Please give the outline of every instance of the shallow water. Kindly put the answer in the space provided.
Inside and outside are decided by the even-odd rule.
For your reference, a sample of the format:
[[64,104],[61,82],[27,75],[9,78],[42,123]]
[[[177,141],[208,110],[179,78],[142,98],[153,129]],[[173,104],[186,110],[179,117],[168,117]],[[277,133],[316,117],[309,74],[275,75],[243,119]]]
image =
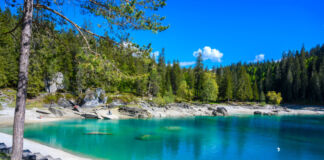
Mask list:
[[[124,160],[161,159],[196,160],[232,159],[230,160],[243,159],[303,159],[307,160],[324,159],[324,116],[275,116],[271,117],[251,116],[231,116],[229,117],[202,117],[155,119],[143,120],[139,119],[119,120],[73,120],[47,123],[26,125],[25,133],[25,137],[37,141],[78,154],[100,159]],[[1,129],[1,131],[7,132],[11,132],[11,129]],[[280,147],[280,152],[276,149]]]

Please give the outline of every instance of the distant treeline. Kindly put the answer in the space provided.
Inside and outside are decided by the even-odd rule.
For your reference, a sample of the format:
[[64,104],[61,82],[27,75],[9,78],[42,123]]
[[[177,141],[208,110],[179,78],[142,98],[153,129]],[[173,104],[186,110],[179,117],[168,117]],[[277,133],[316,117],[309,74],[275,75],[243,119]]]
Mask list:
[[[224,99],[228,98],[227,93],[227,86],[234,86],[234,91],[232,97],[230,95],[229,99],[233,99],[244,100],[244,99],[257,100],[261,98],[263,94],[267,93],[269,91],[281,92],[285,103],[317,104],[323,104],[324,98],[324,45],[320,46],[319,45],[307,52],[303,46],[300,51],[291,51],[285,52],[280,60],[245,64],[240,63],[225,67],[216,68],[212,70],[217,74],[217,81],[220,85],[220,96]],[[248,72],[248,77],[246,82],[240,78],[241,72]],[[242,83],[248,83],[246,89],[241,93],[239,89]],[[248,95],[244,98],[239,94],[247,94]]]
[[[103,88],[106,92],[115,93],[127,93],[139,96],[152,96],[157,102],[164,103],[176,101],[251,101],[262,102],[266,101],[266,92],[271,91],[281,92],[285,103],[295,103],[324,104],[324,46],[318,46],[308,51],[303,48],[299,51],[289,51],[278,61],[251,63],[245,64],[239,63],[228,66],[209,69],[204,67],[201,55],[197,57],[195,67],[181,68],[179,61],[165,62],[165,52],[163,48],[159,57],[150,57],[151,50],[150,46],[140,46],[130,43],[118,43],[101,39],[96,39],[88,35],[90,45],[98,54],[87,52],[82,38],[74,30],[56,30],[51,20],[45,17],[37,19],[33,32],[32,46],[30,58],[29,74],[28,97],[34,97],[46,90],[44,81],[50,80],[55,73],[63,72],[65,88],[62,92],[69,92],[79,96],[89,88]],[[19,20],[20,15],[16,16],[12,15],[9,10],[0,11],[0,88],[13,88],[17,87],[18,72],[20,28],[12,32],[5,34],[15,27]]]

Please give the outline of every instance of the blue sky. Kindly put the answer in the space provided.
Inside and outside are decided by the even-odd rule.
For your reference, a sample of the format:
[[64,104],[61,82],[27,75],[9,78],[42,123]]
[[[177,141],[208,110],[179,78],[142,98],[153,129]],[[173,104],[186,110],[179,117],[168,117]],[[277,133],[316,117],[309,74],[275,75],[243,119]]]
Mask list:
[[[184,64],[193,64],[196,58],[193,54],[200,49],[204,54],[205,59],[204,63],[209,66],[218,65],[226,65],[240,61],[245,62],[253,62],[256,58],[260,60],[280,59],[283,51],[300,49],[303,44],[308,49],[318,44],[324,44],[324,14],[323,10],[324,0],[219,0],[167,0],[167,6],[159,11],[158,13],[167,17],[165,24],[170,24],[170,28],[166,31],[156,34],[149,31],[132,31],[131,34],[134,42],[144,45],[151,43],[154,51],[159,51],[164,47],[166,50],[166,57],[168,61],[178,60]],[[71,7],[64,7],[63,10],[68,10],[67,16],[82,25],[83,22],[94,18],[87,16],[81,17],[77,9],[71,9]],[[0,4],[3,7],[3,0]]]

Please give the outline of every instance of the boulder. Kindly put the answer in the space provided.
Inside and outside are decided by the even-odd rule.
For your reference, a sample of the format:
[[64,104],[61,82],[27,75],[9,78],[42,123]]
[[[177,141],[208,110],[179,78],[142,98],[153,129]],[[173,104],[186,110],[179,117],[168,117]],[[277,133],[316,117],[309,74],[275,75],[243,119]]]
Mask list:
[[82,112],[81,108],[79,106],[75,105],[75,107],[74,105],[72,110],[78,112]]
[[101,105],[101,104],[105,104],[107,101],[107,97],[105,95],[105,91],[100,88],[96,88],[98,89],[94,89],[96,90],[94,91],[88,89],[85,94],[85,97],[83,98],[82,107],[89,108],[95,107]]
[[8,148],[4,148],[2,151],[2,153],[9,154],[13,153],[12,152],[12,147],[6,147]]
[[213,110],[212,115],[217,116],[228,116],[228,114],[227,110],[223,107],[217,107],[216,110]]
[[96,114],[88,113],[83,113],[85,114],[81,114],[81,116],[87,119],[98,119],[98,116]]
[[260,111],[254,111],[254,115],[262,115],[262,112]]
[[23,160],[36,160],[36,155],[31,152],[31,151],[27,149],[28,150],[23,150],[22,157]]
[[37,109],[36,111],[37,113],[46,114],[51,114],[51,112],[44,110]]
[[64,79],[64,75],[60,72],[58,72],[53,75],[52,79],[46,80],[45,81],[46,91],[50,93],[54,93],[58,90],[60,89],[64,89],[64,85],[63,83]]
[[129,116],[137,118],[147,118],[151,117],[151,115],[147,110],[140,108],[135,107],[131,107],[123,106],[125,107],[120,107],[119,110],[119,112],[123,113]]
[[72,102],[64,98],[60,98],[57,103],[58,103],[58,105],[63,107],[66,108],[72,108],[74,105]]
[[5,143],[0,143],[0,152],[3,152],[7,147]]
[[49,110],[51,113],[58,117],[62,117],[64,114],[65,113],[61,110],[57,108],[51,107],[50,106]]

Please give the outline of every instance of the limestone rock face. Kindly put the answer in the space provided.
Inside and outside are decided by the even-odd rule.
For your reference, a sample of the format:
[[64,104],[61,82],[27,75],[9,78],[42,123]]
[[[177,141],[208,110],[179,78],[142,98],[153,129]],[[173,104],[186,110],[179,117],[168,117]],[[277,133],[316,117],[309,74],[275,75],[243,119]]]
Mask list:
[[58,72],[54,74],[52,79],[50,80],[45,80],[46,91],[50,93],[54,93],[58,90],[60,89],[64,89],[64,83],[63,85],[64,77],[63,73],[59,72]]
[[99,88],[96,88],[98,89],[94,89],[96,90],[94,91],[88,89],[86,92],[86,94],[84,98],[83,97],[83,102],[82,107],[89,108],[98,106],[102,104],[105,104],[107,101],[107,97],[105,95],[105,91],[103,89]]

